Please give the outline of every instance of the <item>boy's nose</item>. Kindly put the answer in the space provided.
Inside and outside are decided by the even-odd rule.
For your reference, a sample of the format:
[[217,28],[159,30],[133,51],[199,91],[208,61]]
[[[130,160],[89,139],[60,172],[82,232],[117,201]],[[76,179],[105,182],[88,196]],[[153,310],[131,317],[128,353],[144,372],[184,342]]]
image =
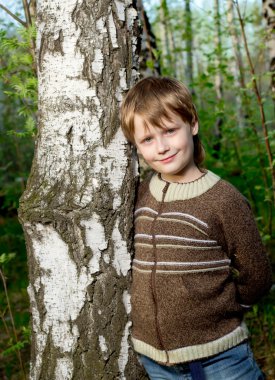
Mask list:
[[158,152],[159,153],[164,153],[169,150],[169,146],[166,141],[165,139],[159,139],[158,142],[157,146]]

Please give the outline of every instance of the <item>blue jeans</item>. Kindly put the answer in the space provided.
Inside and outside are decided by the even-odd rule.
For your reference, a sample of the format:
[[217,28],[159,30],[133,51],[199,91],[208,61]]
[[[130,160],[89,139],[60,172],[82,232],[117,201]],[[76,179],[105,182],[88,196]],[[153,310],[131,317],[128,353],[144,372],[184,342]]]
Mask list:
[[[264,380],[265,378],[258,366],[253,356],[253,354],[248,343],[246,342],[236,346],[231,349],[211,357],[201,360],[206,380]],[[161,365],[149,358],[143,355],[139,355],[140,360],[151,380],[192,380],[188,364],[186,363],[178,364],[171,366],[167,366]]]

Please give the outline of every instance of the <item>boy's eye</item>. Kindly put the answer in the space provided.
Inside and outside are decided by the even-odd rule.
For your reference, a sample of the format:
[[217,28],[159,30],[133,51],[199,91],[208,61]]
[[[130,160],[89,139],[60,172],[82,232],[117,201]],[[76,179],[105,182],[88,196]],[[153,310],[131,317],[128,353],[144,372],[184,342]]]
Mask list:
[[168,129],[164,132],[169,135],[169,134],[173,134],[176,130],[175,128],[172,128]]
[[152,137],[149,136],[147,137],[142,141],[145,143],[151,142],[152,138]]

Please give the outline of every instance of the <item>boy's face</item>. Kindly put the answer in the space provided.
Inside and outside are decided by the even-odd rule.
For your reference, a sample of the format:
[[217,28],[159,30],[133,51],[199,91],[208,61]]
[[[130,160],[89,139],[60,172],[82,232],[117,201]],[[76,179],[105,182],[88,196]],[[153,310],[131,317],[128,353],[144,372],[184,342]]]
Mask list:
[[152,125],[148,124],[148,128],[145,127],[144,120],[140,115],[136,114],[134,120],[135,130],[134,135],[135,143],[139,151],[149,166],[162,175],[162,178],[171,182],[182,182],[192,180],[192,175],[198,171],[198,169],[194,162],[193,153],[194,149],[193,140],[193,135],[198,134],[198,123],[191,127],[188,123],[185,123],[179,115],[171,114],[171,121],[164,119],[162,120],[164,128],[155,127]]

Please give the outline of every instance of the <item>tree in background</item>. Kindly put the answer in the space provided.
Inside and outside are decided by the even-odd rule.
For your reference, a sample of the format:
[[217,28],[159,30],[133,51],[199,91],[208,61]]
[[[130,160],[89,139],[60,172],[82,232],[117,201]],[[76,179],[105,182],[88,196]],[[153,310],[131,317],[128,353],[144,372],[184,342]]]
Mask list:
[[156,38],[152,30],[152,28],[145,9],[144,8],[142,0],[137,0],[137,6],[139,18],[141,24],[142,36],[141,40],[140,61],[140,70],[141,77],[152,75],[160,75],[160,64],[159,55],[157,51],[157,47]]
[[[270,191],[270,199],[265,198],[271,203],[275,205],[275,167],[273,159],[273,153],[271,147],[271,134],[269,133],[268,122],[263,102],[263,97],[261,93],[260,86],[260,81],[256,74],[255,66],[252,61],[252,59],[248,45],[247,35],[245,28],[245,22],[241,12],[238,0],[235,0],[235,3],[239,21],[244,44],[244,48],[246,56],[248,63],[249,70],[251,77],[251,81],[253,92],[254,92],[260,117],[260,123],[265,145],[265,154],[267,161],[267,171],[271,180]],[[270,209],[269,230],[271,233],[272,229],[272,209],[270,206],[269,211]]]
[[169,37],[168,28],[168,17],[169,17],[168,13],[168,9],[166,0],[161,0],[160,7],[160,14],[161,30],[162,52],[162,63],[163,67],[169,66],[168,65],[169,55],[171,58],[170,51]]
[[266,39],[268,47],[269,53],[269,65],[271,76],[271,84],[273,100],[275,103],[275,31],[274,33],[275,27],[275,4],[273,0],[264,0],[262,1],[263,5],[263,13],[265,20],[266,18],[267,30],[267,35]]
[[222,133],[222,129],[224,121],[223,114],[224,113],[219,110],[223,111],[223,79],[222,72],[221,68],[223,63],[222,50],[222,42],[221,25],[220,4],[220,0],[214,0],[214,7],[215,13],[214,17],[215,21],[215,48],[216,52],[215,73],[215,89],[217,101],[216,113],[217,117],[216,118],[214,131],[213,136],[214,143],[213,145],[214,153],[214,157],[218,159],[221,147]]
[[191,90],[194,96],[193,79],[193,40],[192,19],[192,15],[190,5],[190,0],[186,0],[185,3],[185,19],[186,21],[184,25],[184,33],[186,44],[186,57],[187,55],[186,64],[186,75],[185,73],[187,87],[188,86]]

